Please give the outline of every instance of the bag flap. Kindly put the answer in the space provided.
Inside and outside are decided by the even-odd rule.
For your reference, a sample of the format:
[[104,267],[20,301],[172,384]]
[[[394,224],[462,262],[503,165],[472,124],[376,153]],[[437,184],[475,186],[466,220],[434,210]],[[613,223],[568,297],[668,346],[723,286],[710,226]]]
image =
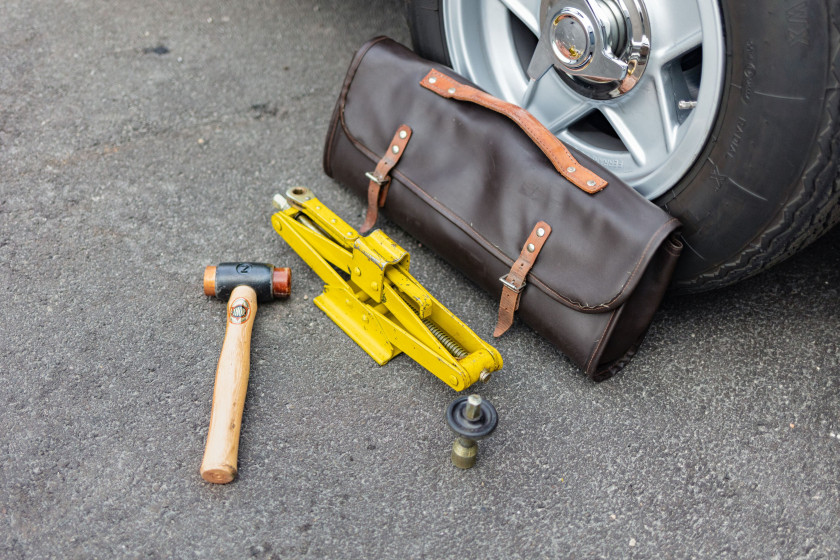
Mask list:
[[[592,195],[582,191],[560,175],[530,138],[513,121],[482,106],[443,97],[418,85],[432,68],[465,83],[469,82],[446,67],[424,60],[389,38],[379,37],[364,45],[353,60],[336,107],[338,123],[355,147],[369,158],[373,169],[399,126],[405,124],[413,130],[412,138],[392,176],[440,210],[449,220],[511,267],[533,227],[540,219],[550,224],[553,230],[528,278],[528,283],[568,306],[584,311],[605,311],[619,306],[634,289],[648,263],[663,242],[680,224],[610,173],[582,155],[574,153],[581,163],[608,181],[608,187]],[[324,161],[326,172],[332,176],[329,146]]]

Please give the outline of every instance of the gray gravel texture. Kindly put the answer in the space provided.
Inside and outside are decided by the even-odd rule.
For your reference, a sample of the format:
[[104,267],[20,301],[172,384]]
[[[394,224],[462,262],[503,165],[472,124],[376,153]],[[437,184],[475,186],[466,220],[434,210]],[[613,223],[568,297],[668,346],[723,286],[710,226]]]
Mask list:
[[[404,355],[380,368],[311,303],[322,284],[270,227],[271,195],[296,184],[307,185],[338,214],[358,223],[364,204],[321,172],[322,139],[350,57],[367,38],[381,33],[409,41],[399,1],[192,1],[6,0],[0,4],[0,367],[0,558],[652,558],[837,558],[840,554],[840,461],[839,363],[840,233],[832,232],[804,253],[753,280],[712,294],[666,299],[638,356],[618,378],[595,385],[521,322],[495,344],[507,361],[504,371],[478,389],[500,412],[500,428],[481,445],[478,466],[463,472],[449,464],[450,435],[442,415],[455,393]],[[260,308],[253,337],[251,376],[242,430],[239,479],[227,486],[208,485],[197,475],[207,429],[215,368],[225,326],[225,303],[202,295],[202,268],[226,260],[259,260],[293,267],[293,297]],[[412,253],[412,271],[426,287],[483,336],[489,339],[497,303],[387,221],[382,228]]]

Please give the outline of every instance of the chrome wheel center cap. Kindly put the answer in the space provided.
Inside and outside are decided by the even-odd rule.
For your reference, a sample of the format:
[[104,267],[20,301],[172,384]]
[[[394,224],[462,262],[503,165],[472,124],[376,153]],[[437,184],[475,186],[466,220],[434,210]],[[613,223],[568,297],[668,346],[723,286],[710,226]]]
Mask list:
[[562,78],[581,94],[596,99],[607,99],[623,95],[635,86],[642,74],[650,52],[650,30],[646,11],[642,0],[542,0],[540,11],[542,26],[539,43],[528,69],[529,78],[538,79],[552,66],[558,70]]
[[591,61],[595,44],[595,29],[588,17],[582,11],[572,8],[564,8],[554,19],[552,23],[550,41],[555,55],[563,67],[573,71],[584,67]]

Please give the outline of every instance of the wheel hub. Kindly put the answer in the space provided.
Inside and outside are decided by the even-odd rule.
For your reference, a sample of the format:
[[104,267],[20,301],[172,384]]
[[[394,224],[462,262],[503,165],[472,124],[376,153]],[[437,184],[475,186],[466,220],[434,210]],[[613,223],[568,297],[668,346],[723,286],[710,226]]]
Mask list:
[[643,73],[650,51],[650,33],[647,15],[641,0],[543,0],[540,11],[542,24],[540,41],[528,69],[529,78],[538,79],[552,67],[556,68],[561,77],[578,93],[594,99],[609,99],[625,94],[633,88]]
[[575,71],[585,67],[592,59],[594,47],[594,29],[588,17],[578,10],[565,7],[552,23],[551,42],[554,53],[561,65],[570,71]]

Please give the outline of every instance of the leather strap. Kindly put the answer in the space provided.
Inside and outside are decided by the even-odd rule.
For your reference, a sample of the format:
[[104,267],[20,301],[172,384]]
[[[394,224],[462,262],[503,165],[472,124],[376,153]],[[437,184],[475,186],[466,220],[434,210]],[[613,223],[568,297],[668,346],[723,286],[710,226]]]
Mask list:
[[397,130],[386,152],[373,171],[365,174],[370,180],[368,188],[368,204],[365,221],[359,229],[360,233],[365,233],[373,227],[377,219],[378,213],[378,208],[384,205],[390,183],[390,172],[400,159],[411,136],[412,132],[411,128],[406,125],[401,125]]
[[547,223],[540,221],[536,225],[529,236],[517,260],[508,274],[499,279],[504,285],[501,297],[497,324],[493,333],[493,337],[498,337],[505,333],[513,323],[515,312],[519,306],[521,293],[526,284],[526,278],[546,240],[551,232],[551,228]]
[[503,101],[469,85],[463,84],[433,68],[420,82],[421,86],[443,97],[472,102],[497,112],[511,119],[528,135],[550,160],[557,171],[576,186],[589,194],[594,194],[607,186],[608,182],[581,165],[561,142],[530,113],[517,105]]

